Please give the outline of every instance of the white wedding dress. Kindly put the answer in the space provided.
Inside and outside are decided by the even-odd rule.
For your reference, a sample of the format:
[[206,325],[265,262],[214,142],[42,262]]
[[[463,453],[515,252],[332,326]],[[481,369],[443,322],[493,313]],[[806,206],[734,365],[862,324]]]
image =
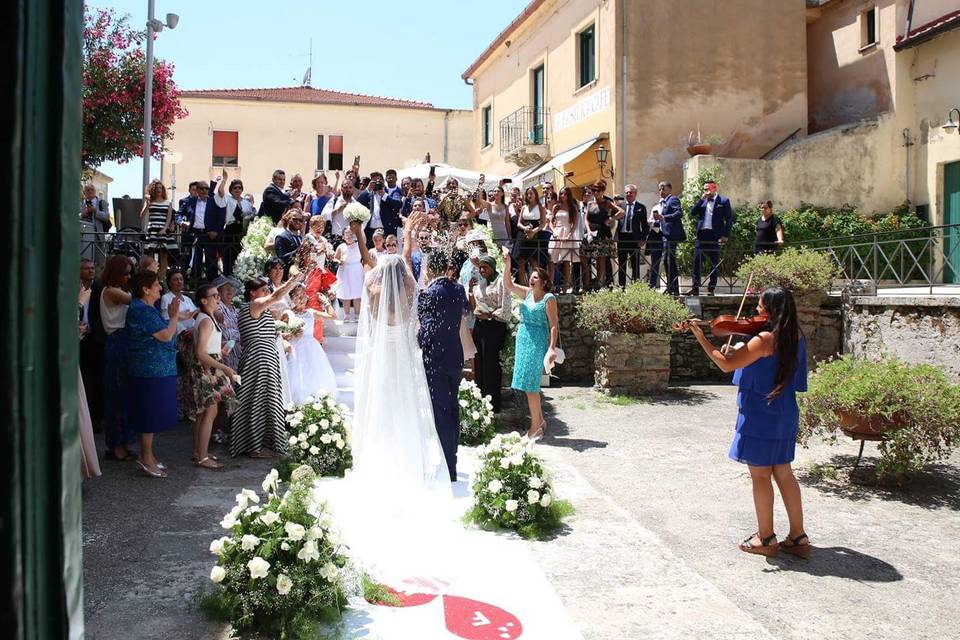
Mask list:
[[452,486],[433,417],[431,399],[416,334],[416,284],[402,256],[384,256],[365,277],[356,347],[355,395],[352,434],[353,467],[343,481],[318,481],[317,491],[329,501],[336,522],[355,562],[382,580],[419,575],[431,565],[439,570],[450,556],[441,549],[451,537],[441,533],[457,520],[450,515],[454,505]]
[[294,404],[300,405],[306,402],[308,397],[316,399],[321,392],[327,392],[335,396],[337,389],[337,384],[335,374],[321,344],[316,340],[313,333],[315,318],[314,314],[308,311],[298,314],[291,309],[284,313],[289,317],[296,317],[304,322],[303,332],[301,336],[290,340],[291,351],[287,357],[287,372],[291,397]]

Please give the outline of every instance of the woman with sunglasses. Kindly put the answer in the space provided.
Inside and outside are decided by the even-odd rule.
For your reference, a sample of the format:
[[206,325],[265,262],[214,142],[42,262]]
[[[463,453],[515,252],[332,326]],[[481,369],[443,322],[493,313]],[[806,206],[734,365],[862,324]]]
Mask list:
[[223,268],[223,273],[230,276],[233,272],[233,267],[238,255],[242,249],[241,244],[246,228],[255,215],[252,205],[243,197],[244,186],[241,180],[235,179],[230,182],[223,201],[226,209],[226,225],[224,229]]
[[761,216],[755,225],[756,233],[754,248],[755,252],[760,253],[772,253],[784,244],[784,233],[781,219],[772,212],[772,201],[768,200],[759,205]]
[[189,382],[190,393],[187,403],[187,414],[194,424],[193,464],[204,469],[218,471],[224,468],[208,451],[213,425],[222,402],[227,415],[232,414],[235,406],[233,383],[236,372],[224,362],[223,327],[215,320],[220,304],[220,293],[213,284],[206,284],[199,287],[196,293],[196,303],[199,310],[193,331],[195,349],[184,376]]
[[[594,288],[602,288],[609,285],[608,276],[608,267],[611,257],[615,255],[612,230],[617,220],[621,219],[624,213],[622,209],[616,205],[612,198],[605,195],[607,184],[605,180],[600,179],[590,186],[592,197],[588,202],[585,212],[585,217],[592,239],[587,246],[586,251],[588,257],[595,260],[596,272],[597,277],[594,283]],[[586,290],[590,288],[590,270],[588,266],[583,275]]]

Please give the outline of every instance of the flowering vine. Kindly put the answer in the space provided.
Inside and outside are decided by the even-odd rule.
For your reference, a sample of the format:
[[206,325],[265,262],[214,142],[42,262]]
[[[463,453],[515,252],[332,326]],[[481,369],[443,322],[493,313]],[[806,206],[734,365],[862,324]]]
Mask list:
[[[147,30],[137,31],[128,26],[128,16],[117,17],[112,9],[101,9],[91,12],[86,9],[83,39],[83,139],[82,162],[84,171],[89,171],[109,160],[124,162],[143,155],[143,122],[145,87],[145,55],[142,48]],[[164,138],[172,137],[172,124],[188,114],[179,101],[180,92],[173,79],[174,65],[155,59],[153,69],[151,155],[159,158]]]

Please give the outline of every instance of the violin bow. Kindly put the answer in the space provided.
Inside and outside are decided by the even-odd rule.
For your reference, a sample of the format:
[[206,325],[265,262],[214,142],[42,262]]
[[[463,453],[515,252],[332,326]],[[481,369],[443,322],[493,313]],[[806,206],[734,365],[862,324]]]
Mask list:
[[[752,284],[753,272],[751,272],[748,277],[748,279],[741,301],[737,314],[736,319],[738,320],[741,318],[746,298]],[[728,338],[726,349],[728,352],[732,343],[733,337],[732,333]]]

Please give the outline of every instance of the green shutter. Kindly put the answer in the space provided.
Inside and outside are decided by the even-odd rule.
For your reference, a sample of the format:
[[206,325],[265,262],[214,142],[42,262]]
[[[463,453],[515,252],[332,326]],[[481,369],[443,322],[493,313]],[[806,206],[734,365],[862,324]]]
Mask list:
[[80,480],[77,420],[78,341],[77,306],[79,248],[77,205],[80,182],[82,1],[78,0],[13,0],[5,13],[8,35],[0,43],[7,64],[3,81],[10,115],[0,120],[0,197],[6,217],[5,233],[0,234],[0,276],[3,294],[0,358],[0,540],[4,561],[0,565],[0,626],[4,637],[19,640],[47,640],[83,637]]
[[[960,225],[960,162],[955,162],[944,165],[944,191],[943,195],[944,211],[943,224],[948,225]],[[951,283],[960,283],[960,227],[949,229],[945,231],[944,248],[946,258],[944,266],[944,282]]]

